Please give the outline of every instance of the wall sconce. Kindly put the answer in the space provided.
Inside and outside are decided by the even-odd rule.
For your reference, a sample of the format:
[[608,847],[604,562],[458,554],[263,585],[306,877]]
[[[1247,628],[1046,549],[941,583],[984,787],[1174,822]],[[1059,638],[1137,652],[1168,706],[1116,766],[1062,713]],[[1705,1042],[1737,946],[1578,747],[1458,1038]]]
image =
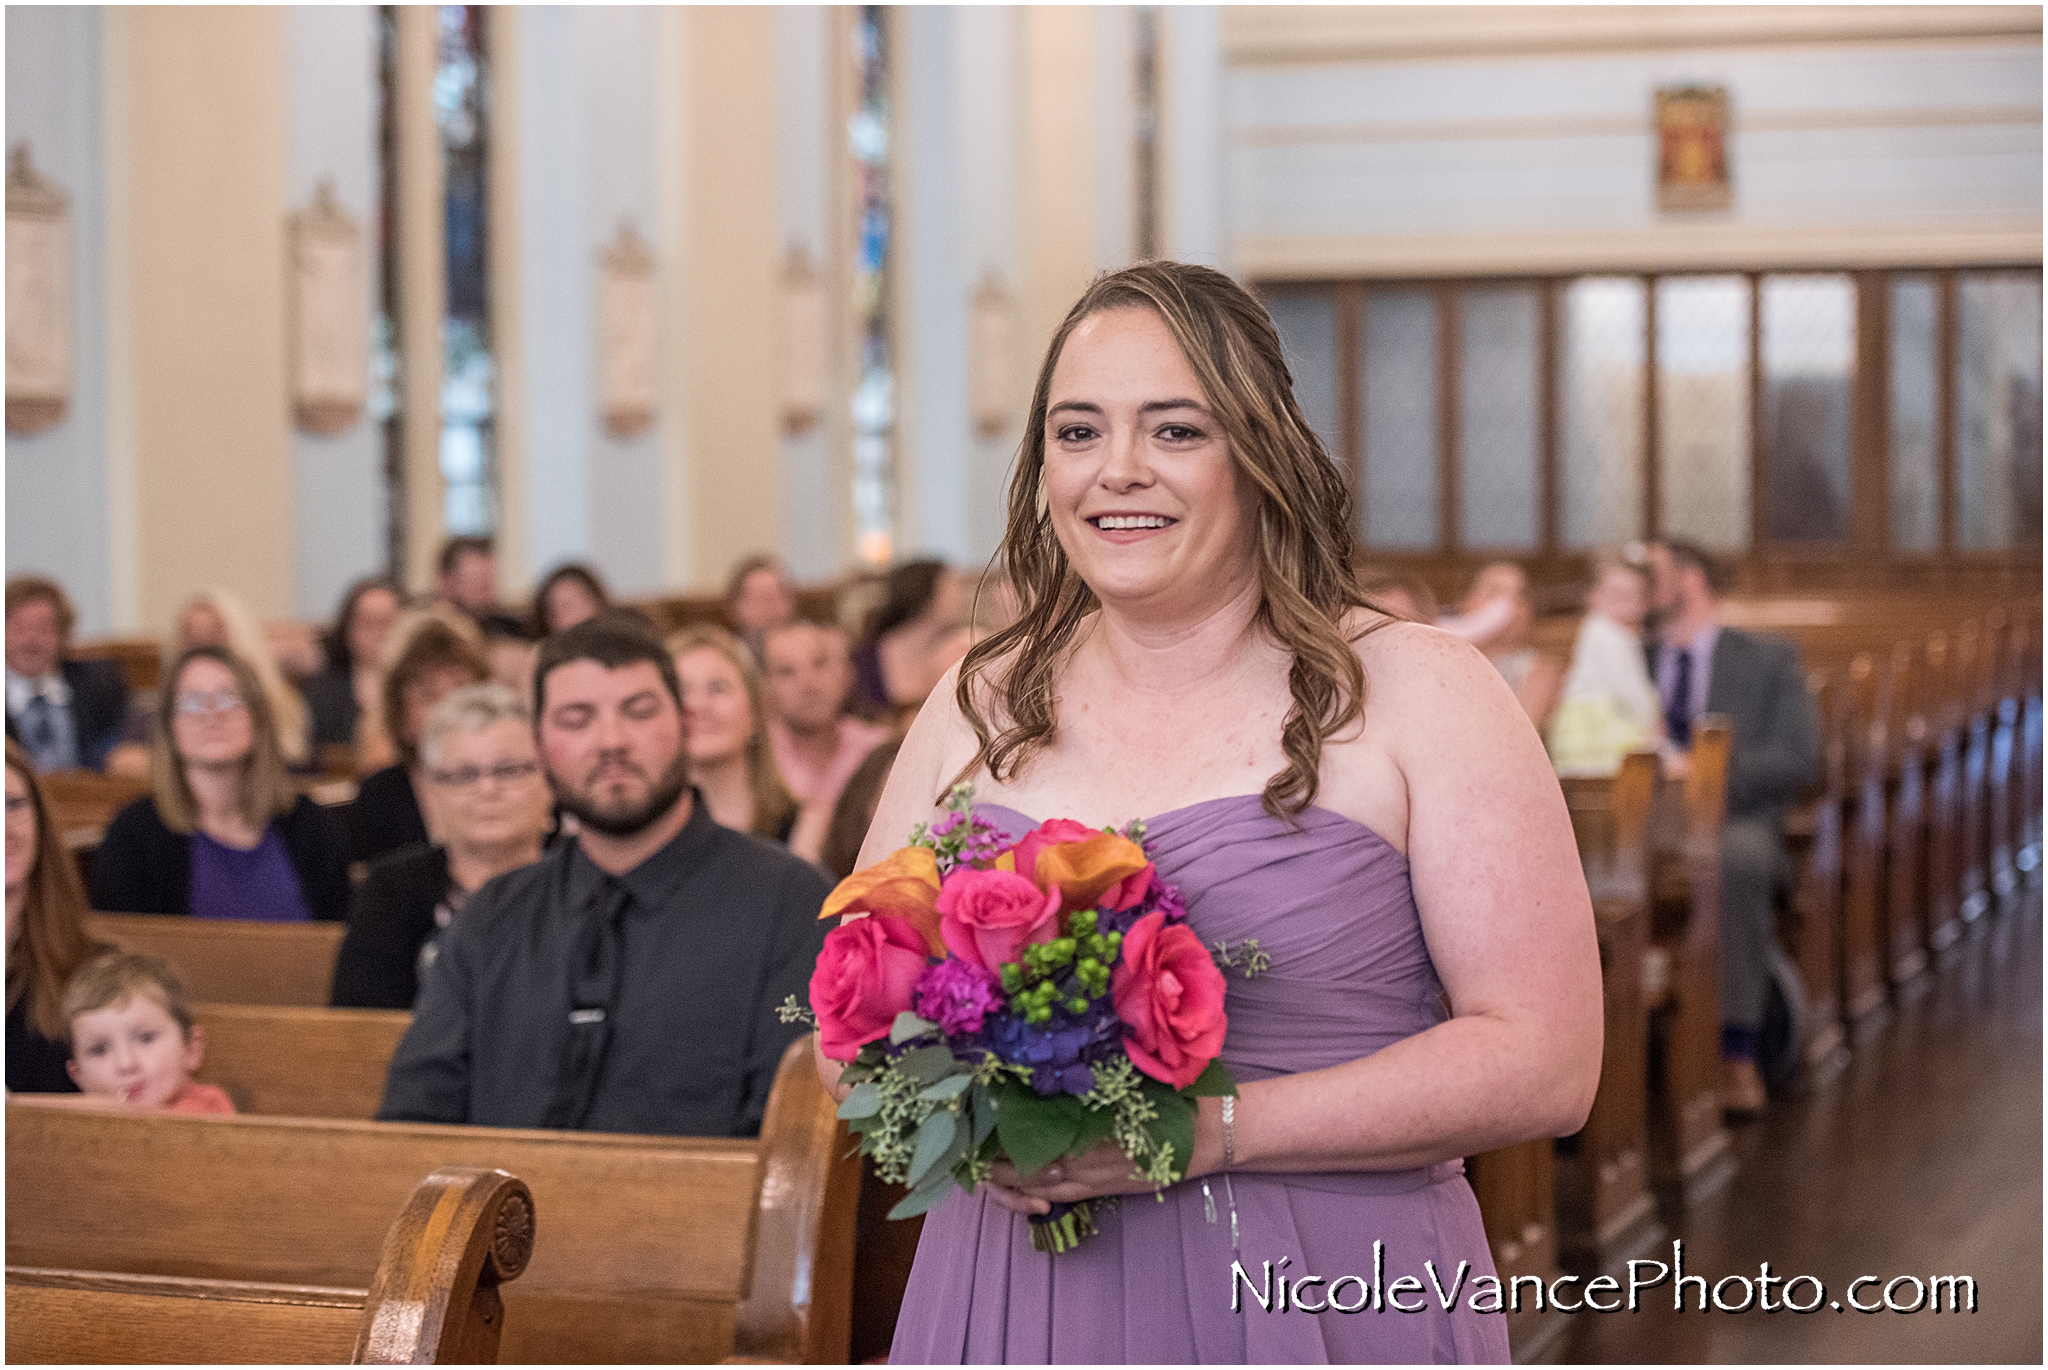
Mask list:
[[1012,421],[1013,405],[1012,337],[1013,311],[1011,299],[999,276],[992,270],[985,275],[974,296],[970,324],[971,366],[971,407],[976,433],[983,441],[1001,437]]

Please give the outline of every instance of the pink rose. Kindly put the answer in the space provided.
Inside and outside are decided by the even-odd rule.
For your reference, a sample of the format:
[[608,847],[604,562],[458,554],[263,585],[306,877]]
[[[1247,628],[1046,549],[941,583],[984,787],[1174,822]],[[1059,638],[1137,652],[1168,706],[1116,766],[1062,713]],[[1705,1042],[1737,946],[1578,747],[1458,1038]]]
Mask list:
[[1061,898],[1058,888],[1046,893],[1021,875],[999,870],[957,869],[945,880],[937,900],[941,937],[953,955],[995,972],[1003,963],[1017,961],[1023,945],[1052,940],[1058,933]]
[[1085,841],[1100,835],[1100,831],[1068,819],[1054,819],[1044,823],[1018,841],[1011,851],[1015,873],[1027,879],[1035,879],[1034,873],[1039,852],[1045,847],[1065,843]]
[[1224,980],[1197,936],[1183,924],[1168,924],[1163,912],[1156,911],[1139,919],[1125,936],[1112,983],[1112,999],[1120,1020],[1126,1025],[1125,1050],[1135,1066],[1148,1075],[1180,1090],[1191,1084],[1220,1052],[1226,1029]]
[[911,923],[897,917],[870,915],[835,927],[826,937],[809,985],[810,1003],[819,1020],[822,1052],[839,1061],[853,1061],[862,1046],[888,1033],[898,1013],[911,1009],[912,988],[929,963],[923,936]]

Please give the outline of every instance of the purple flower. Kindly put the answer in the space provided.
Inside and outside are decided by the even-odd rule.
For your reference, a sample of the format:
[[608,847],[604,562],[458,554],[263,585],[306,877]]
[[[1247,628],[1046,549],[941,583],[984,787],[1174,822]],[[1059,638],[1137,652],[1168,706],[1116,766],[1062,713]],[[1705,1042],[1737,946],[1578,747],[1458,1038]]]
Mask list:
[[1178,887],[1163,881],[1154,868],[1144,904],[1150,910],[1164,911],[1168,922],[1178,922],[1186,917],[1186,907]]
[[919,1016],[938,1025],[942,1033],[950,1037],[979,1031],[988,1015],[1000,1010],[1005,1002],[995,975],[979,966],[958,957],[951,957],[926,969],[912,987],[913,1004]]

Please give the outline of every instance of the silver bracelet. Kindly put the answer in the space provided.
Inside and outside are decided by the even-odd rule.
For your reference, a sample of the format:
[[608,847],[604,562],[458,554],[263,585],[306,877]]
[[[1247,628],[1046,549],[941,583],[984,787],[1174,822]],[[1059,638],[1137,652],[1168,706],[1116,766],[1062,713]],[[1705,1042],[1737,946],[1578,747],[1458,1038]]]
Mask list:
[[1228,1172],[1235,1164],[1234,1134],[1234,1109],[1236,1097],[1227,1095],[1223,1098],[1221,1108],[1223,1159],[1223,1168]]

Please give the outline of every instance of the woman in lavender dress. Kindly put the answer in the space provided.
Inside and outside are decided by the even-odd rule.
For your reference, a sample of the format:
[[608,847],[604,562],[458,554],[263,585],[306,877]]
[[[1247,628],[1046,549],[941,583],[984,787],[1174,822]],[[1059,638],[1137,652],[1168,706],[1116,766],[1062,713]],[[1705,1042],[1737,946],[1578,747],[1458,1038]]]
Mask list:
[[[1189,926],[1245,963],[1255,938],[1262,972],[1228,975],[1226,1060],[1242,1089],[1236,1101],[1202,1100],[1189,1178],[1155,1198],[1111,1144],[1025,1176],[1004,1167],[976,1195],[956,1194],[928,1214],[892,1349],[896,1361],[1504,1361],[1508,1346],[1481,1221],[1460,1157],[1581,1126],[1598,1080],[1602,1016],[1595,930],[1566,810],[1540,741],[1497,673],[1468,644],[1373,611],[1354,587],[1346,484],[1301,416],[1272,324],[1255,300],[1219,272],[1151,262],[1097,280],[1063,322],[1040,372],[1001,551],[1023,605],[1016,624],[977,646],[907,734],[862,860],[891,851],[958,776],[973,780],[985,815],[1013,834],[1055,816],[1097,826],[1145,816],[1153,859],[1187,897]],[[1054,1256],[1032,1250],[1025,1217],[1060,1201],[1124,1195],[1079,1248]]]

